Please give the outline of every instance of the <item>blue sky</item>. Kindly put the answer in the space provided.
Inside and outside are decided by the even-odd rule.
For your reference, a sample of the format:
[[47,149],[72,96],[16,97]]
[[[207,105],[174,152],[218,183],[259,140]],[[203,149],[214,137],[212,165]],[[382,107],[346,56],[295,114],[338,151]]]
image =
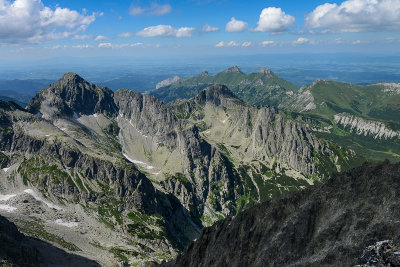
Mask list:
[[66,0],[0,0],[0,56],[4,59],[35,59],[62,56],[84,57],[99,56],[168,57],[194,55],[200,56],[261,54],[266,53],[325,53],[348,52],[399,54],[400,40],[400,0],[365,0],[327,1],[312,0],[302,1],[295,0],[267,1],[202,0],[172,1],[163,0],[157,1],[88,1]]

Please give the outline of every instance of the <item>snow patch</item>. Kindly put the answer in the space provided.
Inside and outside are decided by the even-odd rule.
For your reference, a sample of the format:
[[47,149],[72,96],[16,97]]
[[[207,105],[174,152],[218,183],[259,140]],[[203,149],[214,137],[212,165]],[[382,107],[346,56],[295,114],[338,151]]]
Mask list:
[[2,169],[5,173],[6,172],[11,168],[7,167],[9,168],[4,168]]
[[8,212],[12,212],[16,210],[17,208],[9,206],[10,205],[6,205],[0,204],[0,210],[4,210]]
[[53,222],[59,225],[65,226],[69,228],[76,227],[80,224],[77,222],[63,222],[63,220],[61,219],[57,219]]
[[93,117],[97,118],[99,116],[97,114],[93,114],[92,113]]
[[76,119],[80,118],[79,117],[79,116],[75,111],[73,114],[73,118]]
[[47,134],[48,135],[44,135],[47,137],[51,136]]
[[29,194],[38,201],[42,202],[48,206],[50,208],[52,208],[58,210],[62,210],[62,208],[58,207],[58,206],[51,203],[42,199],[43,198],[39,197],[37,193],[31,189],[27,189],[23,191],[28,194]]
[[13,194],[9,195],[0,195],[0,201],[6,201],[16,196],[16,194]]
[[154,166],[152,166],[144,162],[137,160],[132,159],[127,155],[124,153],[123,152],[124,157],[129,160],[129,161],[133,163],[141,166],[144,167],[149,170],[154,169]]
[[43,116],[43,114],[39,112],[35,114],[36,116],[42,118]]

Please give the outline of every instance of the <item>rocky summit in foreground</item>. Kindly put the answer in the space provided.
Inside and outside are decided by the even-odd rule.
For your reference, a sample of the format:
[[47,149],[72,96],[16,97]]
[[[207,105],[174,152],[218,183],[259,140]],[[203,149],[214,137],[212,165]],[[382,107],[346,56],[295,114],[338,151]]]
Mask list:
[[[280,199],[271,200],[247,209],[234,218],[230,217],[216,223],[211,227],[203,229],[199,238],[190,244],[176,260],[162,266],[353,266],[358,264],[362,266],[399,266],[381,264],[388,260],[395,263],[397,254],[389,252],[385,249],[372,253],[374,245],[381,247],[379,241],[392,240],[395,245],[400,243],[400,164],[391,164],[387,161],[380,164],[365,164],[348,172],[335,175],[323,185],[314,186],[305,190],[294,192]],[[374,265],[374,258],[380,261]]]

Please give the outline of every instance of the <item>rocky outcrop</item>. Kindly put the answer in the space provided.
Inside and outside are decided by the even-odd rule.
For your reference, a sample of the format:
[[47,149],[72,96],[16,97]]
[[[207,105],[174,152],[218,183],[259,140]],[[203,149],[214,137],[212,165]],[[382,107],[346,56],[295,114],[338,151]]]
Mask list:
[[113,113],[115,109],[113,105],[112,91],[110,89],[91,84],[86,81],[81,77],[74,73],[66,73],[60,80],[52,84],[49,88],[43,89],[32,99],[28,105],[27,110],[34,114],[40,113],[46,118],[65,116],[89,115],[95,113],[104,113],[109,115]]
[[[197,236],[199,228],[192,220],[189,214],[175,196],[162,192],[154,187],[153,183],[133,164],[114,152],[109,156],[102,146],[97,146],[97,153],[93,153],[92,149],[85,146],[81,141],[87,138],[93,138],[96,143],[96,133],[89,131],[77,121],[71,119],[70,122],[79,129],[86,129],[87,134],[83,138],[71,132],[69,137],[52,124],[51,120],[46,120],[20,109],[14,110],[5,104],[6,109],[0,109],[0,124],[2,128],[0,132],[0,149],[8,159],[12,157],[12,164],[16,165],[13,177],[13,182],[7,183],[2,180],[2,190],[19,190],[27,188],[33,188],[45,195],[48,200],[60,206],[59,202],[71,204],[78,204],[97,211],[100,219],[111,225],[117,231],[130,234],[129,238],[136,241],[146,242],[147,247],[154,247],[152,251],[163,250],[169,253],[174,253],[174,248],[182,247],[190,240]],[[146,227],[146,220],[141,221],[142,234],[138,236],[132,229],[132,220],[128,219],[128,214],[135,212],[145,217],[157,214],[158,221],[152,223],[150,230]],[[42,129],[47,129],[46,135],[40,135]],[[116,142],[110,136],[109,142]],[[163,232],[159,236],[156,231]]]
[[[120,90],[115,93],[115,102],[120,112],[120,116],[129,121],[130,125],[145,136],[151,136],[152,144],[162,144],[169,147],[169,153],[176,154],[176,158],[172,159],[177,166],[181,166],[176,173],[171,173],[172,178],[160,183],[167,191],[175,194],[182,202],[185,207],[195,216],[199,217],[205,212],[206,206],[214,212],[221,212],[224,216],[229,214],[233,215],[236,209],[235,205],[235,201],[239,194],[234,192],[241,186],[240,182],[235,175],[231,174],[235,172],[230,165],[217,149],[211,145],[200,136],[199,131],[197,127],[186,122],[178,119],[172,111],[158,99],[153,96],[144,95],[127,90]],[[211,192],[210,188],[212,183],[219,183],[224,184],[224,192],[223,196],[215,207],[206,204],[209,199]],[[125,137],[125,147],[133,146],[135,140],[128,141]],[[160,145],[150,145],[149,149],[150,151],[152,146],[158,148]],[[157,165],[163,164],[163,162],[153,162]],[[165,161],[171,161],[168,157]],[[158,153],[154,151],[150,153]]]
[[258,72],[265,75],[272,77],[272,74],[274,74],[270,69],[263,67],[258,71]]
[[316,109],[316,105],[314,101],[314,98],[310,90],[308,90],[305,88],[301,88],[296,97],[292,103],[290,103],[290,107],[287,106],[287,103],[281,103],[280,108],[295,110],[298,110],[302,112],[308,111]]
[[396,95],[396,94],[400,94],[400,83],[379,83],[381,84],[376,84],[384,87],[384,90],[382,90],[386,93],[390,93]]
[[[234,218],[230,217],[216,223],[211,227],[203,229],[202,233],[198,239],[192,242],[177,259],[162,266],[324,266],[352,266],[366,247],[379,241],[390,239],[397,244],[400,240],[400,227],[398,210],[400,189],[400,164],[393,165],[388,162],[377,164],[367,164],[345,173],[335,175],[323,185],[315,186],[305,190],[291,193],[280,199],[272,200],[255,206],[244,211]],[[383,252],[387,249],[383,247]]]
[[225,73],[240,73],[244,74],[243,73],[238,67],[239,66],[234,65],[236,66],[233,66],[229,68],[222,72]]
[[174,76],[169,78],[168,78],[156,84],[156,89],[158,89],[162,87],[168,86],[175,83],[179,82],[182,79],[178,76]]
[[387,240],[383,241],[379,241],[373,245],[367,247],[364,251],[362,255],[359,259],[357,263],[354,267],[362,267],[385,266],[400,266],[400,253],[399,249],[395,246],[391,240]]
[[349,128],[350,131],[354,131],[358,135],[371,136],[375,139],[391,139],[400,136],[400,132],[390,129],[382,122],[369,120],[359,117],[345,113],[334,114],[334,119],[336,123],[344,127],[345,128]]
[[[259,159],[268,162],[268,158],[270,159],[275,158],[278,162],[287,163],[288,167],[292,168],[306,174],[311,175],[318,172],[316,155],[319,153],[324,154],[328,157],[334,154],[328,147],[319,142],[319,140],[309,132],[308,128],[298,123],[284,119],[276,109],[267,107],[258,109],[250,106],[241,100],[225,86],[218,84],[205,89],[197,96],[191,100],[178,102],[174,107],[177,114],[197,114],[196,111],[201,110],[210,105],[216,108],[216,113],[221,112],[226,113],[228,117],[224,124],[229,122],[230,136],[234,135],[231,131],[238,130],[238,135],[242,135],[242,139],[248,138],[249,140],[246,147],[239,148],[245,153],[248,153],[248,157],[254,159]],[[195,121],[204,120],[204,115],[192,115]],[[214,114],[206,114],[205,116],[217,116]],[[226,137],[228,143],[230,138]]]

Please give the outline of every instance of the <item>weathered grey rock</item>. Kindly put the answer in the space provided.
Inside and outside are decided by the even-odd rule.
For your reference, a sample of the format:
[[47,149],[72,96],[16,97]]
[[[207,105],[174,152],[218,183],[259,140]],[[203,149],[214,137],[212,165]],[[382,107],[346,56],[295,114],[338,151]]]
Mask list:
[[89,115],[95,113],[103,113],[110,115],[115,111],[115,107],[113,105],[112,92],[110,89],[91,84],[86,81],[81,77],[74,73],[66,73],[60,80],[54,83],[48,88],[42,90],[32,99],[28,105],[27,110],[33,114],[40,113],[47,118],[58,116],[68,116]]
[[391,240],[386,240],[384,241],[380,241],[366,248],[357,263],[354,267],[371,267],[375,266],[377,267],[392,266],[396,267],[400,266],[400,253],[399,249],[395,246]]
[[[283,198],[269,201],[255,206],[244,211],[234,218],[230,217],[216,223],[212,227],[204,228],[199,238],[191,243],[179,257],[173,262],[161,264],[165,266],[352,266],[357,258],[362,254],[364,248],[379,241],[390,239],[397,244],[400,240],[400,215],[399,211],[400,177],[400,164],[392,164],[386,162],[378,164],[365,164],[346,173],[335,175],[323,185],[313,186],[305,190],[291,193]],[[393,263],[398,261],[397,253],[391,253],[386,260],[393,259]],[[377,246],[379,254],[384,253],[390,247],[386,246]],[[367,251],[375,251],[375,246]],[[387,265],[370,265],[374,266],[389,266]]]
[[165,86],[168,86],[175,83],[179,82],[182,79],[178,76],[173,76],[175,77],[168,78],[156,84],[156,89],[158,89]]
[[[283,118],[277,110],[270,108],[257,109],[246,104],[235,96],[226,86],[216,85],[205,89],[193,99],[167,106],[155,97],[121,89],[113,93],[109,89],[90,84],[75,74],[68,73],[59,81],[44,89],[30,102],[27,111],[11,103],[0,102],[0,156],[2,169],[13,165],[14,182],[10,187],[19,189],[34,188],[56,203],[60,201],[72,204],[79,204],[91,210],[99,219],[106,220],[120,233],[125,234],[135,242],[140,241],[153,250],[152,255],[156,258],[156,249],[171,255],[197,237],[202,227],[226,216],[233,216],[246,206],[311,184],[310,175],[323,175],[319,160],[325,160],[323,168],[332,163],[331,158],[337,155],[329,149],[329,145],[321,142],[302,125]],[[217,120],[219,114],[225,118],[220,124],[226,126],[227,132],[232,132],[240,144],[230,143],[228,139],[207,137],[204,130],[205,119]],[[239,152],[240,157],[232,158],[232,148]],[[294,172],[302,181],[287,176]],[[286,176],[273,177],[271,173],[278,173]],[[277,183],[277,179],[282,179],[282,185]],[[241,144],[239,140],[246,140],[246,144]],[[239,71],[235,67],[230,71]],[[292,173],[286,174],[285,169]]]

